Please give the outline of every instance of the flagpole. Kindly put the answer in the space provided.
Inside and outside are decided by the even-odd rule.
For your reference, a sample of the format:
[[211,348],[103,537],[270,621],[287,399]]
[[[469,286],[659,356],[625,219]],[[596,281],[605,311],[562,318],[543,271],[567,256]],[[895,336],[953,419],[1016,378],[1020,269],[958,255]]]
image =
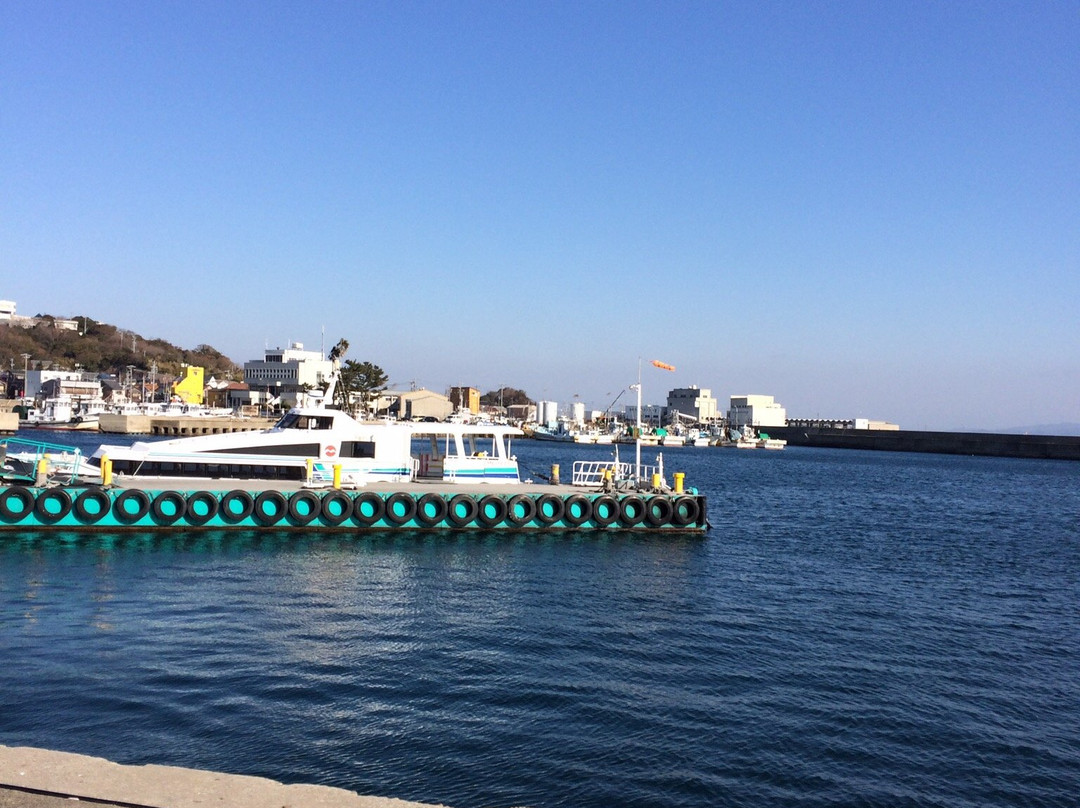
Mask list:
[[639,357],[638,375],[636,384],[637,392],[636,423],[636,457],[635,480],[637,484],[640,484],[641,478],[641,428],[642,424],[641,413],[642,401],[641,378],[641,357]]

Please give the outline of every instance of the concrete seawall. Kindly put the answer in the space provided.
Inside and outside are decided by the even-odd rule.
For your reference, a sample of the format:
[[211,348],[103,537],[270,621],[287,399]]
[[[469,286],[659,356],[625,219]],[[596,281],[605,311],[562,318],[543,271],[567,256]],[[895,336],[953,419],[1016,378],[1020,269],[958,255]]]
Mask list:
[[235,808],[432,808],[431,805],[390,798],[364,796],[338,788],[313,785],[287,785],[264,778],[155,765],[129,766],[94,757],[35,748],[0,746],[0,808],[59,808],[87,802],[103,806],[163,808],[205,808],[209,806],[228,806]]
[[826,427],[763,427],[770,437],[785,439],[792,446],[853,449],[1046,459],[1080,460],[1080,436],[1057,436],[980,433],[894,430],[841,429]]

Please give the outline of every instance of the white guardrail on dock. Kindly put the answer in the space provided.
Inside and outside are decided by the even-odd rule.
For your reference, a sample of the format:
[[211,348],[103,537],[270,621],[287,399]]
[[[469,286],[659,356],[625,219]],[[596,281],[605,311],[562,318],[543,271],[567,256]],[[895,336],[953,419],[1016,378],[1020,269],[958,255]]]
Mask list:
[[603,461],[575,461],[573,465],[571,483],[575,486],[602,486],[604,481],[604,473],[607,469],[612,471],[612,482],[617,489],[623,483],[638,481],[651,481],[654,474],[659,474],[662,482],[663,478],[663,463],[661,457],[658,465],[640,465],[640,474],[635,473],[635,464],[627,462]]

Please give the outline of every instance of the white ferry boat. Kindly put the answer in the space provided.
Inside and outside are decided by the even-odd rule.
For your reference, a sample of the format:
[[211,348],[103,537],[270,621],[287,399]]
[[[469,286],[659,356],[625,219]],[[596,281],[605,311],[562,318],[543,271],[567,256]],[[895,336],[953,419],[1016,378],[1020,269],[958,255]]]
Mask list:
[[[105,456],[118,477],[159,478],[215,478],[330,481],[338,465],[343,485],[362,485],[368,482],[407,482],[415,480],[440,480],[446,482],[515,483],[520,481],[517,460],[510,452],[510,438],[524,434],[517,428],[493,424],[360,422],[343,411],[319,406],[293,408],[270,429],[141,442],[130,445],[101,445],[87,462],[98,471]],[[323,401],[331,400],[338,373],[334,373]]]

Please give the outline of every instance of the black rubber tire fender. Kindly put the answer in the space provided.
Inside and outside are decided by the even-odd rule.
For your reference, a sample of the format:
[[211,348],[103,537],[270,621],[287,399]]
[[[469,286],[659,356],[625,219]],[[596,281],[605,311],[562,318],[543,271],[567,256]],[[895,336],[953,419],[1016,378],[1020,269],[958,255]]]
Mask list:
[[[72,502],[70,494],[62,488],[43,489],[38,495],[34,504],[33,512],[39,521],[44,524],[55,524],[65,517],[71,510]],[[56,511],[50,510],[48,506],[49,502],[56,502],[58,506]]]
[[637,527],[644,520],[646,513],[646,508],[644,500],[640,496],[634,495],[629,495],[621,499],[619,505],[619,523],[622,527],[629,528]]
[[[373,492],[362,492],[353,500],[352,521],[360,527],[370,527],[381,521],[385,513],[386,504],[382,497]],[[364,511],[365,505],[370,507],[371,513],[365,515]]]
[[648,524],[654,527],[662,527],[670,524],[674,511],[672,501],[667,495],[655,495],[650,497],[646,504],[646,520]]
[[[229,491],[222,496],[219,504],[218,513],[222,520],[231,524],[237,524],[251,517],[255,508],[255,500],[250,492],[239,489]],[[240,511],[233,510],[233,503],[240,503]]]
[[[565,501],[560,497],[553,494],[542,494],[536,501],[536,520],[544,526],[551,526],[563,518],[565,511]],[[551,513],[547,512],[549,505]]]
[[[27,488],[20,486],[13,486],[0,490],[0,518],[12,522],[20,520],[32,513],[35,505],[35,498],[33,493]],[[12,507],[12,500],[19,500],[22,506],[17,510]]]
[[[321,502],[317,494],[308,490],[302,490],[294,493],[288,498],[287,513],[290,521],[298,525],[307,525],[321,513]],[[306,510],[301,510],[301,503],[306,503]]]
[[595,498],[592,503],[592,523],[598,527],[608,527],[618,519],[620,514],[620,507],[618,501],[613,497],[609,495],[602,495]]
[[[113,514],[117,521],[126,525],[132,525],[144,518],[149,511],[151,503],[149,495],[144,491],[137,489],[125,489],[113,501]],[[127,506],[128,501],[134,501],[137,507],[135,512],[128,511]]]
[[593,511],[590,500],[586,496],[579,494],[573,494],[565,499],[563,520],[564,524],[573,527],[577,527],[588,521],[592,516]]
[[[416,500],[409,494],[402,492],[396,492],[387,497],[384,517],[384,521],[393,526],[400,527],[411,521],[416,514],[417,508]],[[403,508],[403,513],[397,513],[397,507],[400,503]]]
[[[287,500],[281,492],[274,490],[267,490],[260,492],[254,499],[253,519],[260,525],[269,527],[275,525],[285,517],[287,510]],[[273,504],[273,513],[266,513],[266,504]]]
[[[536,516],[537,508],[535,500],[527,495],[521,494],[512,497],[507,504],[507,513],[506,520],[508,524],[514,527],[523,527],[531,523]],[[518,516],[519,505],[523,512]]]
[[[163,525],[171,525],[184,516],[187,509],[187,504],[183,495],[173,490],[167,490],[159,493],[155,496],[151,504],[150,513],[156,524]],[[173,503],[172,513],[168,513],[163,506],[168,502]]]
[[[447,502],[442,496],[432,493],[428,493],[421,496],[417,501],[417,508],[415,518],[418,524],[424,527],[436,527],[445,520],[449,509]],[[434,507],[434,513],[429,513],[429,505]]]
[[[323,523],[329,526],[338,527],[352,516],[353,504],[352,498],[340,491],[330,491],[322,497],[320,508],[320,517]],[[334,504],[339,504],[340,508],[336,513],[333,508]]]
[[495,495],[484,495],[478,503],[477,522],[485,528],[494,528],[504,523],[508,512],[507,501]]
[[[90,525],[95,524],[105,517],[110,512],[112,501],[105,489],[95,487],[86,489],[77,496],[72,507],[73,512],[77,520],[82,524]],[[86,506],[91,500],[97,504],[97,510],[92,511]]]
[[[459,528],[466,527],[476,519],[479,511],[479,506],[476,500],[465,494],[457,494],[450,499],[448,507],[447,519],[452,526]],[[464,515],[459,512],[459,506],[463,506],[466,510]]]
[[680,496],[675,499],[672,504],[672,509],[671,524],[680,527],[685,527],[698,522],[700,515],[700,506],[696,498],[691,496]]
[[[194,526],[201,526],[206,524],[218,514],[219,504],[217,497],[209,491],[197,491],[188,496],[184,513],[185,521]],[[196,508],[201,503],[205,508],[205,513],[199,513]]]

